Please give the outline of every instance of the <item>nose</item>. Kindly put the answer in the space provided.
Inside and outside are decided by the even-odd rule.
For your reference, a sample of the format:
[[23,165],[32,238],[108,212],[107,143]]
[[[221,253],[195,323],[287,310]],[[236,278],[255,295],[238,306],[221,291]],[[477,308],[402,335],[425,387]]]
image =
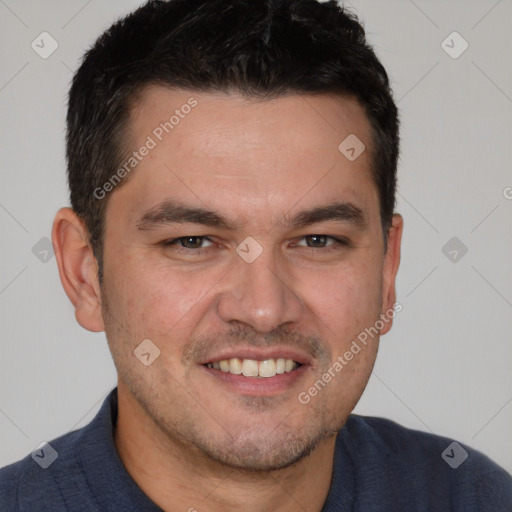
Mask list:
[[304,304],[300,298],[294,291],[294,284],[283,263],[278,267],[270,251],[264,251],[253,263],[248,263],[241,258],[237,258],[233,271],[229,272],[224,283],[224,288],[220,294],[217,307],[220,318],[226,323],[243,323],[250,326],[256,331],[262,333],[270,332],[283,324],[299,322],[303,313]]

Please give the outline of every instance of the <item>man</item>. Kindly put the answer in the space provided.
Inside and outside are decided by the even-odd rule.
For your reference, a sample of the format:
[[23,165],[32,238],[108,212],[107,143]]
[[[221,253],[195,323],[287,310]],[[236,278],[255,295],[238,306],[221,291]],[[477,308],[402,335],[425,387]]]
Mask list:
[[394,212],[399,121],[384,69],[367,43],[359,22],[333,2],[322,4],[312,0],[175,0],[149,3],[111,27],[89,51],[74,78],[69,98],[67,152],[72,207],[58,211],[52,233],[62,284],[75,308],[77,321],[89,331],[105,331],[118,375],[118,383],[91,424],[42,446],[38,452],[0,471],[1,510],[104,511],[390,511],[403,510],[504,511],[512,508],[512,482],[509,475],[483,455],[450,440],[409,430],[387,420],[350,415],[371,375],[380,335],[388,332],[400,303],[396,300],[395,279],[399,265],[402,218]]

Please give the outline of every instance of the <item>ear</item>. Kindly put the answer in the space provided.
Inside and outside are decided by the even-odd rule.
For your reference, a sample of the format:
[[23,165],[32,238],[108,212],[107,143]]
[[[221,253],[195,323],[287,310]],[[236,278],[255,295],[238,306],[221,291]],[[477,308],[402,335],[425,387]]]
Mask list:
[[66,293],[75,308],[75,315],[79,324],[86,329],[95,332],[105,331],[101,310],[101,299],[98,275],[98,265],[88,241],[89,235],[84,223],[71,208],[62,208],[57,213],[54,220],[52,232],[52,240],[59,271],[61,282]]
[[[383,286],[382,309],[383,314],[387,311],[393,309],[393,306],[396,302],[396,294],[395,281],[400,262],[400,255],[401,241],[403,229],[403,220],[402,216],[398,214],[394,214],[392,218],[392,223],[388,232],[387,247],[386,253],[384,257],[383,270]],[[381,330],[380,334],[386,334],[392,328],[392,319],[389,319]]]

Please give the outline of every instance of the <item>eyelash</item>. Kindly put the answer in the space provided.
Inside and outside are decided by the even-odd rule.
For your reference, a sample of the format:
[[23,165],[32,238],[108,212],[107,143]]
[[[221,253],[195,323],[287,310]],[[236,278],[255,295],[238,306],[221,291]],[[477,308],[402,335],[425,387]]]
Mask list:
[[[331,250],[336,250],[337,248],[349,246],[349,242],[345,239],[327,235],[319,234],[311,234],[303,236],[299,240],[299,242],[311,237],[324,237],[329,240],[333,240],[334,244],[329,245],[322,247],[310,247],[306,246],[305,248],[314,250],[318,249]],[[179,242],[190,238],[207,240],[211,242],[213,241],[207,236],[201,235],[196,235],[192,236],[185,236],[160,242],[165,247],[169,247],[178,246]],[[177,248],[179,252],[187,252],[191,251],[196,254],[201,254],[208,250],[211,246],[204,248],[200,248],[194,249],[181,246]]]

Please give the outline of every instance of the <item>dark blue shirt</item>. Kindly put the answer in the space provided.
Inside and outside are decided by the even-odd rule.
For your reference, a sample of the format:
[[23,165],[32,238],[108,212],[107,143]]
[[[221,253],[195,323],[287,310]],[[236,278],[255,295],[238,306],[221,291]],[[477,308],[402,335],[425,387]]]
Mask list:
[[[337,436],[334,458],[334,467],[330,490],[322,512],[445,512],[512,512],[512,480],[509,474],[482,454],[448,439],[404,428],[389,420],[352,415]],[[113,429],[117,416],[117,388],[105,400],[101,409],[89,425],[52,441],[22,460],[0,470],[0,512],[64,512],[155,512],[162,511],[138,487],[124,468],[114,446]]]

